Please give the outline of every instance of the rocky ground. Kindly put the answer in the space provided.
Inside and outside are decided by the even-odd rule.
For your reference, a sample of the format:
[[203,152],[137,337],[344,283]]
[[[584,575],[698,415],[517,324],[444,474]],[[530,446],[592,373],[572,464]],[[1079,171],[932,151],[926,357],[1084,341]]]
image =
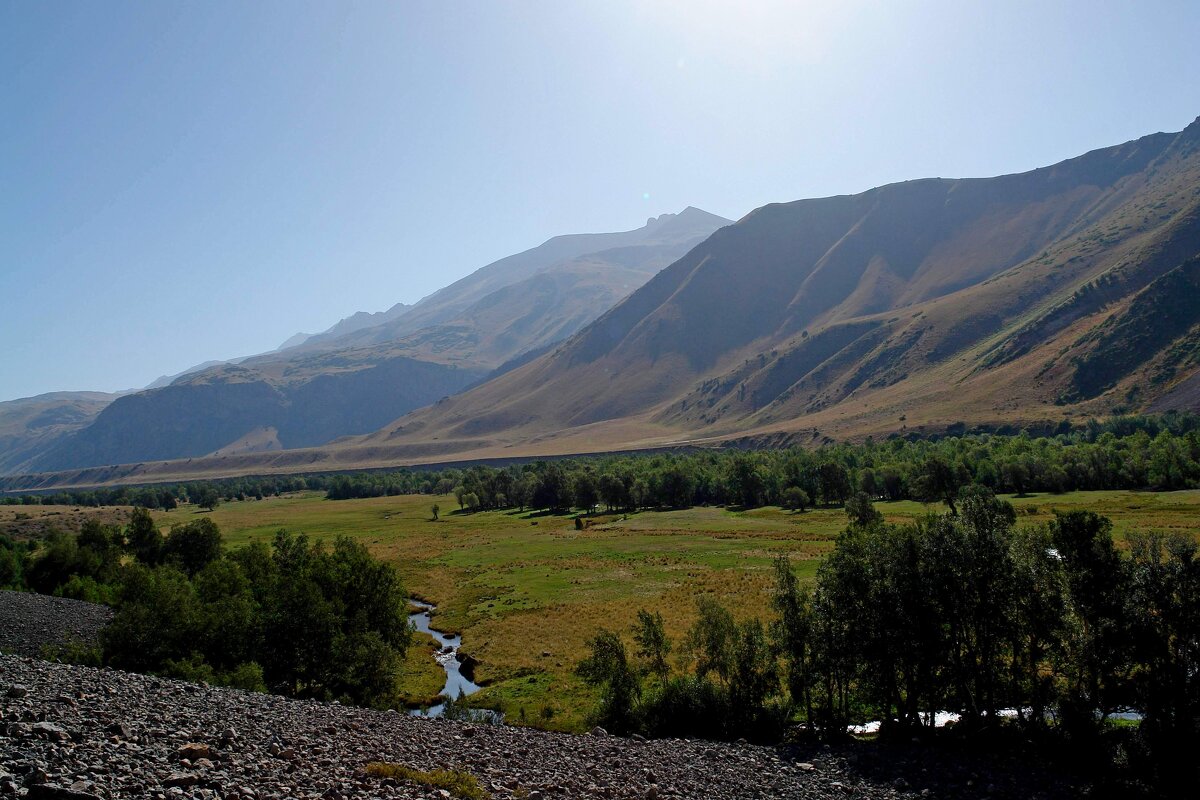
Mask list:
[[74,643],[94,643],[102,629],[112,616],[111,610],[105,606],[68,599],[22,592],[0,591],[0,652],[15,653],[33,657],[42,656],[46,647],[58,647]]
[[[126,797],[173,798],[452,798],[446,790],[411,781],[367,776],[366,764],[383,760],[419,770],[454,769],[470,772],[490,798],[539,800],[581,798],[695,798],[699,799],[752,798],[1046,798],[1071,796],[1065,786],[1024,765],[1004,765],[967,757],[954,757],[913,744],[902,748],[862,743],[833,747],[818,744],[777,748],[677,740],[641,741],[604,735],[574,736],[517,728],[415,718],[405,715],[228,690],[120,672],[65,665],[11,655],[0,655],[0,797],[88,799]],[[21,629],[42,635],[46,620],[92,611],[71,607],[66,611],[35,610],[37,622]],[[2,624],[13,618],[11,593],[0,596],[0,607],[9,606]]]

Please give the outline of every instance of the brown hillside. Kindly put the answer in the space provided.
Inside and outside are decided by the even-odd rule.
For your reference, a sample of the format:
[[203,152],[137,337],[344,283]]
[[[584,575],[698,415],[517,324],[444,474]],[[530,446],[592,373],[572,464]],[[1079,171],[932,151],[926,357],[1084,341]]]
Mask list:
[[[463,440],[513,444],[552,436],[573,438],[582,427],[626,418],[688,438],[810,428],[841,432],[899,428],[921,405],[938,412],[917,414],[929,424],[1036,419],[1148,406],[1195,370],[1195,353],[1185,347],[1190,315],[1182,309],[1171,335],[1143,336],[1141,348],[1099,391],[1081,392],[1077,386],[1089,349],[1112,347],[1112,339],[1092,332],[1200,250],[1200,126],[1199,122],[1179,134],[1157,134],[1032,172],[989,179],[911,181],[848,196],[766,206],[717,233],[553,353],[461,395],[403,418],[366,441],[392,444]],[[1128,399],[1127,385],[1142,366],[1175,346],[1173,372]],[[1154,326],[1157,301],[1151,296],[1124,326]]]

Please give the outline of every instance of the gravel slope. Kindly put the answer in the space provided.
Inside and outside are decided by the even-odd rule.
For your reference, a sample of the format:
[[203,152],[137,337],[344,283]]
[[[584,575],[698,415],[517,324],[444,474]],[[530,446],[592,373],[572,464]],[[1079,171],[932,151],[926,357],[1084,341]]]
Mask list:
[[101,629],[111,620],[112,612],[108,607],[91,603],[24,592],[0,591],[0,652],[14,653],[34,657],[40,656],[44,646],[64,645],[71,642],[96,643]]
[[424,770],[447,767],[469,770],[495,798],[750,798],[1061,797],[1025,770],[998,773],[959,762],[949,769],[927,753],[889,750],[885,761],[872,745],[828,749],[816,746],[803,751],[673,740],[644,742],[602,735],[574,736],[508,727],[472,725],[215,688],[114,671],[62,665],[14,656],[0,656],[0,796],[84,798],[95,797],[209,798],[342,797],[443,798],[438,789],[366,777],[362,768],[370,761],[385,760]]

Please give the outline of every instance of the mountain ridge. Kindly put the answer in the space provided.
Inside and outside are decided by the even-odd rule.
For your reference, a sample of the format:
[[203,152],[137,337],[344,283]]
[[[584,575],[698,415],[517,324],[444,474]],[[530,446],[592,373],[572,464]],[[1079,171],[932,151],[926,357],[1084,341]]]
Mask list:
[[[1152,135],[1026,173],[989,179],[928,179],[898,183],[861,193],[761,207],[713,236],[553,352],[438,406],[414,413],[363,441],[367,443],[495,439],[496,445],[530,441],[547,431],[571,430],[629,417],[675,429],[682,435],[747,433],[758,427],[792,423],[861,394],[907,380],[916,355],[937,365],[983,338],[998,335],[1035,300],[1069,293],[1108,270],[1127,272],[1122,297],[1139,290],[1200,248],[1200,229],[1194,223],[1197,200],[1187,193],[1200,172],[1194,152],[1200,124],[1179,133]],[[1137,231],[1124,221],[1145,204],[1147,192],[1164,210]],[[936,315],[936,323],[902,321],[897,315]],[[1025,391],[1040,407],[1045,397]],[[1055,248],[1064,256],[1050,268]]]
[[122,463],[319,446],[343,437],[367,434],[403,414],[476,383],[498,366],[567,338],[728,220],[691,207],[678,214],[662,214],[636,230],[605,234],[575,234],[551,238],[547,243],[488,265],[414,305],[397,304],[384,313],[357,312],[317,335],[281,350],[199,366],[157,382],[152,390],[123,397],[83,427],[64,431],[63,441],[43,441],[44,451],[21,459],[21,468],[43,471]]

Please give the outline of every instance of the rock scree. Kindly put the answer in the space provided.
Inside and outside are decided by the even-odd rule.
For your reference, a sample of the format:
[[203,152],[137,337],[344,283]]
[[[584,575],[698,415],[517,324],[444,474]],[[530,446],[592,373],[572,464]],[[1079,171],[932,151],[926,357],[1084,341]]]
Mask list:
[[31,593],[0,590],[0,652],[13,653],[33,657],[42,656],[44,648],[76,643],[91,645],[98,643],[99,634],[112,618],[112,610],[106,606],[75,600]]
[[394,711],[377,711],[206,686],[116,671],[52,663],[0,654],[0,798],[204,798],[210,800],[273,798],[452,798],[446,789],[365,774],[365,765],[375,761],[393,762],[418,770],[457,769],[471,773],[491,798],[690,798],[718,800],[729,798],[901,798],[932,797],[1047,798],[1071,795],[1060,784],[1048,781],[1029,768],[988,766],[960,758],[951,761],[919,747],[884,750],[873,745],[767,747],[682,740],[624,739],[595,729],[591,735],[567,735],[520,728],[418,718]]

